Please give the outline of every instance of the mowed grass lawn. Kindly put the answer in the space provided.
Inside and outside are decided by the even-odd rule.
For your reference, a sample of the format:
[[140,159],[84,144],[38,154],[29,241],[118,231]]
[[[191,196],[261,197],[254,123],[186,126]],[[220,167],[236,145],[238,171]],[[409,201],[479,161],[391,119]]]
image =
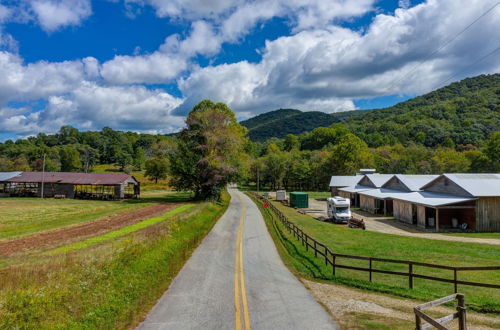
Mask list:
[[4,240],[55,229],[61,227],[96,220],[108,216],[116,214],[124,213],[128,211],[152,205],[151,203],[137,203],[131,202],[78,200],[68,199],[52,199],[26,198],[0,198],[0,240]]
[[[453,266],[500,266],[500,246],[443,241],[386,234],[347,228],[348,227],[318,221],[307,215],[303,215],[291,208],[275,203],[278,208],[292,221],[312,237],[325,244],[334,252],[344,254],[415,261]],[[336,277],[332,276],[331,266],[325,267],[323,259],[314,259],[314,253],[308,252],[281,226],[282,236],[280,242],[286,249],[288,255],[292,257],[287,263],[304,276],[313,279],[342,281],[348,284],[423,300],[432,299],[453,293],[453,284],[418,279],[414,280],[414,290],[408,289],[408,277],[380,274],[373,274],[373,284],[368,281],[368,273],[337,268]],[[500,289],[493,289],[464,286],[459,285],[459,292],[465,293],[470,306],[479,311],[492,311],[500,314]],[[458,280],[500,284],[500,271],[465,271],[458,274]],[[453,279],[453,272],[449,270],[433,269],[414,265],[414,273]],[[408,272],[408,266],[389,263],[373,262],[373,267],[378,269]],[[337,263],[362,267],[368,267],[367,261],[338,258]]]

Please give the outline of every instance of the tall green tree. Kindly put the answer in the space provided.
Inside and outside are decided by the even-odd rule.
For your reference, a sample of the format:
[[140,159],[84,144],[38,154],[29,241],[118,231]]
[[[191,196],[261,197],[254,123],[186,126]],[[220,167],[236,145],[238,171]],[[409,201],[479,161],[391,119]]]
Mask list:
[[190,190],[195,192],[195,197],[199,199],[218,199],[222,190],[227,183],[238,178],[240,174],[240,160],[242,156],[246,140],[246,129],[240,125],[231,109],[222,103],[215,103],[209,100],[204,100],[197,104],[189,113],[186,120],[186,128],[179,134],[178,149],[169,154],[172,185],[179,190]]
[[372,156],[369,152],[367,144],[355,135],[348,133],[331,149],[331,154],[327,165],[330,169],[331,175],[353,175],[362,167],[371,167],[373,164],[373,160]]
[[60,151],[60,154],[61,170],[65,172],[70,172],[79,170],[82,168],[82,164],[80,159],[80,155],[78,151],[74,148],[70,146],[65,146],[67,147],[63,147]]
[[487,141],[484,152],[485,154],[488,158],[490,163],[490,167],[492,171],[500,171],[500,131],[496,131],[498,132],[493,133],[490,139]]
[[165,179],[167,178],[168,171],[169,165],[168,161],[164,158],[154,158],[147,160],[145,163],[145,175],[148,179],[153,180],[158,184],[158,180]]

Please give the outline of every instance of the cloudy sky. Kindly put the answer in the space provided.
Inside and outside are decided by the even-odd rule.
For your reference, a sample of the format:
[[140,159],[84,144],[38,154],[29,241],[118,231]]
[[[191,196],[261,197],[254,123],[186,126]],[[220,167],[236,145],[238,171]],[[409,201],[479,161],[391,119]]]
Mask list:
[[0,0],[0,140],[27,136],[41,132],[55,132],[63,125],[72,125],[82,130],[96,130],[108,125],[115,129],[157,133],[173,132],[183,126],[184,116],[194,104],[205,98],[225,102],[243,119],[271,110],[287,107],[328,112],[385,107],[469,76],[500,72],[500,4],[498,0],[253,0]]

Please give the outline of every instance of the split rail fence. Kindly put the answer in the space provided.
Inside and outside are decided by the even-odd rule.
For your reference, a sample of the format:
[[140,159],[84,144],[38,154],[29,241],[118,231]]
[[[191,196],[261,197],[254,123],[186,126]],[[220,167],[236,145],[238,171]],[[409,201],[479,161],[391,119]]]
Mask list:
[[[450,283],[454,285],[454,292],[458,293],[458,285],[473,286],[478,287],[500,289],[500,285],[459,280],[458,277],[460,271],[489,271],[500,270],[500,266],[459,267],[419,262],[414,261],[360,256],[337,253],[331,251],[329,247],[311,237],[291,221],[277,208],[266,198],[254,192],[250,193],[268,204],[270,208],[289,232],[300,241],[307,251],[311,250],[317,259],[319,255],[324,261],[326,266],[331,266],[334,277],[338,268],[347,269],[364,272],[368,273],[370,282],[372,282],[374,273],[404,276],[408,277],[408,288],[414,289],[414,279],[418,278],[432,281],[436,281]],[[416,273],[413,266],[419,266],[428,268],[449,270],[453,272],[453,279],[425,275]],[[373,262],[381,262],[397,264],[404,264],[408,266],[408,272],[385,270],[374,268]],[[368,267],[360,267],[347,265],[339,263],[339,259],[345,259],[364,260],[368,262]]]

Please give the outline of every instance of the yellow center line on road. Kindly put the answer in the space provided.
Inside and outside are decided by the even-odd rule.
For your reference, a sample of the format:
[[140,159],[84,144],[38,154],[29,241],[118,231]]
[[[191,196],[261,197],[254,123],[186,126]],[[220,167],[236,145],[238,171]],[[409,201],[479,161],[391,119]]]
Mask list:
[[[238,194],[238,197],[242,206],[242,210],[237,236],[235,256],[235,273],[234,277],[235,297],[235,330],[242,330],[241,313],[241,302],[243,306],[243,314],[244,322],[243,322],[245,330],[250,330],[250,325],[247,300],[244,277],[243,256],[243,236],[244,220],[246,213],[246,207],[242,199]],[[240,298],[240,287],[241,289],[241,301]]]

